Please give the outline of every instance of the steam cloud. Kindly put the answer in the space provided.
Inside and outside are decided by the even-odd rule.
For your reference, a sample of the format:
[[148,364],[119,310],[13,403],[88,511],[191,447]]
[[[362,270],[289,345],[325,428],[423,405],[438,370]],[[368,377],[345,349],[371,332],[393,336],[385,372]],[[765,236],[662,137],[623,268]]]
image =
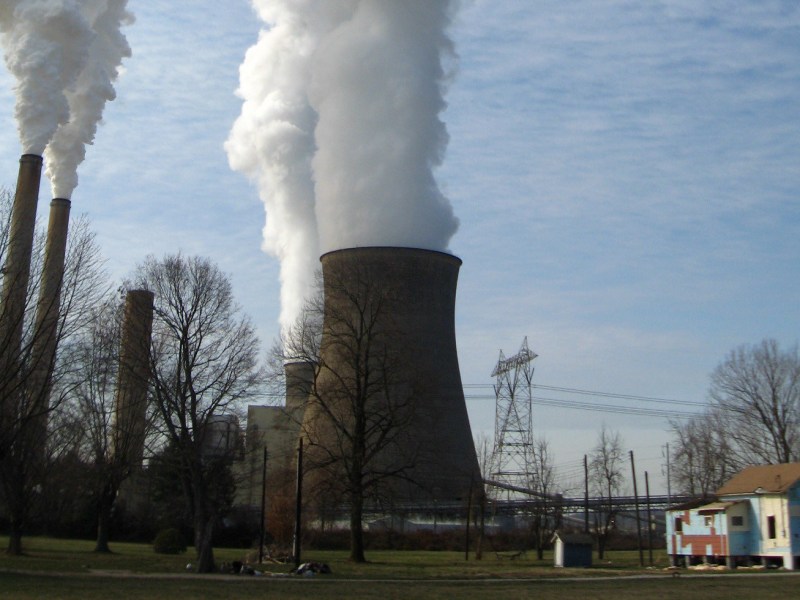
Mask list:
[[456,0],[347,0],[334,2],[307,0],[253,0],[253,4],[265,24],[257,44],[250,49],[241,68],[239,93],[244,105],[226,144],[230,165],[256,181],[267,213],[263,247],[281,260],[282,301],[281,326],[292,325],[309,291],[320,253],[342,248],[379,245],[445,250],[458,225],[450,204],[438,188],[432,171],[442,162],[448,136],[440,115],[446,106],[443,97],[448,77],[442,62],[452,55],[452,43],[445,33],[458,4]]
[[56,197],[69,198],[77,183],[77,167],[85,158],[85,145],[92,143],[106,102],[115,98],[112,83],[116,78],[122,58],[130,55],[130,49],[120,30],[121,25],[132,22],[132,17],[125,9],[128,0],[4,0],[0,13],[0,40],[4,49],[6,65],[17,80],[15,112],[23,153],[46,154],[48,174]]

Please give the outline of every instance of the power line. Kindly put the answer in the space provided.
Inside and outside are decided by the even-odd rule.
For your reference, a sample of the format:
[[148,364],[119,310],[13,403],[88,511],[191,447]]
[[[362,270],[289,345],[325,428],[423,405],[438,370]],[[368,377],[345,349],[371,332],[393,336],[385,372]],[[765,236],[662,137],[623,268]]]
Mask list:
[[[685,419],[696,417],[699,413],[686,410],[681,410],[612,404],[600,404],[565,398],[555,398],[539,396],[533,396],[534,402],[541,406],[550,406],[578,410],[660,418]],[[616,400],[655,404],[665,407],[669,406],[705,408],[706,404],[698,402],[667,398],[616,393],[536,384],[534,388],[560,393]],[[465,399],[470,400],[495,400],[494,395],[465,393]],[[489,384],[464,384],[465,391],[491,389]]]
[[[704,407],[707,405],[702,402],[647,396],[624,394],[575,388],[570,388],[558,386],[550,386],[539,384],[533,384],[533,388],[542,390],[593,396],[657,403]],[[464,389],[492,389],[492,384],[463,384]]]

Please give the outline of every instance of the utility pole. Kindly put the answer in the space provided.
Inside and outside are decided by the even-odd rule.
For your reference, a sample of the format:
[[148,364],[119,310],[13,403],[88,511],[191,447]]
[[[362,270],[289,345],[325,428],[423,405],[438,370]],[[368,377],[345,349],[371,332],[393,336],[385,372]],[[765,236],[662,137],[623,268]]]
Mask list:
[[588,456],[584,455],[583,461],[584,465],[585,488],[584,492],[584,533],[589,535],[589,481],[588,460]]
[[634,454],[632,450],[629,452],[631,464],[634,491],[635,509],[636,513],[637,535],[640,566],[644,567],[644,561],[642,543],[642,537],[640,515],[638,495],[636,476],[634,458]]
[[646,498],[647,516],[648,538],[649,565],[653,567],[653,544],[652,533],[653,529],[652,524],[652,520],[650,496],[649,479],[648,472],[645,470]]
[[671,501],[671,480],[670,459],[669,442],[666,445],[666,453],[667,475],[667,486],[668,506],[671,506],[672,502]]
[[303,473],[303,440],[301,436],[298,445],[297,467],[296,486],[296,506],[294,539],[293,556],[294,554],[295,569],[299,568],[301,557],[301,529],[302,495]]
[[263,563],[265,532],[265,519],[266,497],[267,458],[267,448],[266,445],[263,449],[262,479],[260,525],[259,563],[259,564]]
[[465,544],[465,561],[468,561],[469,557],[470,539],[470,522],[472,510],[472,503],[474,479],[474,475],[471,475],[468,499],[466,519]]

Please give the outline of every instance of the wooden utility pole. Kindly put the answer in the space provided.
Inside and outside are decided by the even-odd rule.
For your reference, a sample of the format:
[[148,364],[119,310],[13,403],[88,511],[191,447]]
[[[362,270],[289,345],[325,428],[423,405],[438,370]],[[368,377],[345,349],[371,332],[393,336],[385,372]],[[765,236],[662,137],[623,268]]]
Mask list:
[[467,509],[466,520],[465,545],[465,559],[467,562],[469,558],[470,536],[470,522],[472,510],[472,501],[474,478],[474,473],[470,480]]
[[588,456],[584,454],[584,474],[585,478],[584,511],[584,533],[589,535],[589,481],[588,460]]
[[652,524],[652,519],[650,498],[649,479],[648,472],[645,470],[646,498],[647,517],[648,535],[649,565],[653,566],[654,563],[653,558],[653,544],[652,533],[653,529]]
[[299,568],[301,559],[301,527],[302,523],[301,519],[302,505],[303,464],[303,439],[300,437],[298,447],[296,484],[296,506],[294,540],[293,555],[294,555],[295,569]]
[[636,518],[638,547],[640,566],[644,567],[644,560],[642,542],[642,537],[640,515],[637,485],[633,450],[629,451],[631,465],[633,482]]
[[260,526],[259,562],[259,564],[263,562],[263,555],[265,536],[265,520],[266,498],[267,455],[267,447],[265,446],[263,450],[262,480],[261,501]]

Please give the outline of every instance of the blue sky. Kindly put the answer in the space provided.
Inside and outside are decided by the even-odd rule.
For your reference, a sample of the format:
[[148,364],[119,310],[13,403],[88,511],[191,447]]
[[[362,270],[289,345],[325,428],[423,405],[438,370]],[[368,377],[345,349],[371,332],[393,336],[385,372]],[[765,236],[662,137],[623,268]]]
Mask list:
[[[524,336],[537,354],[535,384],[704,403],[710,372],[731,348],[774,336],[784,347],[797,343],[800,318],[800,5],[795,0],[610,2],[595,0],[521,2],[476,0],[465,4],[451,32],[460,58],[443,117],[451,137],[445,161],[436,176],[461,222],[450,249],[463,260],[456,314],[460,363],[474,432],[493,430],[494,401],[473,396],[490,395],[491,373],[500,349],[515,354]],[[258,326],[265,347],[278,333],[279,296],[278,261],[260,251],[263,207],[253,186],[229,168],[223,144],[242,105],[234,93],[244,52],[256,41],[260,25],[246,0],[178,2],[130,0],[137,22],[126,31],[133,53],[117,86],[118,99],[106,108],[105,121],[79,172],[72,211],[89,213],[113,277],[122,278],[148,253],[186,252],[211,256],[231,275],[238,300]],[[657,486],[661,486],[661,446],[669,440],[667,419],[539,405],[534,408],[536,433],[550,439],[558,466],[568,475],[591,448],[602,424],[618,430]],[[0,68],[0,185],[14,187],[20,149],[13,121],[12,77]],[[564,400],[631,406],[634,402],[537,390],[536,395]],[[699,410],[691,406],[653,403],[645,406],[674,411]],[[39,212],[44,219],[50,186],[43,183]]]

